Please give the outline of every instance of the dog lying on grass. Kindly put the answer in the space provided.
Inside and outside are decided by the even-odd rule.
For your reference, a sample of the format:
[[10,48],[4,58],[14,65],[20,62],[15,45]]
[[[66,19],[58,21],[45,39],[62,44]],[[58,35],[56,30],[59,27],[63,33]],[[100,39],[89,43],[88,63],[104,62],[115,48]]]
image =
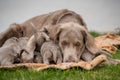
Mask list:
[[52,62],[56,64],[62,63],[62,53],[60,47],[56,44],[55,43],[55,42],[51,40],[52,41],[48,41],[44,43],[43,44],[40,51],[41,51],[41,55],[43,58],[43,63],[46,64],[50,64],[50,62]]

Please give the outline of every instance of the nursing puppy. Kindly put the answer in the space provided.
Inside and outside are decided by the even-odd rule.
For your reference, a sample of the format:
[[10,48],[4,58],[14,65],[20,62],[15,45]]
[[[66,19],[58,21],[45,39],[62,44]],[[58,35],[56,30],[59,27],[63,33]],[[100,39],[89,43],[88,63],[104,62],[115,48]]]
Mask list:
[[[23,63],[29,63],[34,61],[34,56],[35,58],[39,56],[37,56],[34,54],[37,53],[37,54],[40,52],[40,49],[43,43],[46,41],[48,41],[49,39],[48,35],[46,33],[45,29],[42,29],[38,31],[33,24],[30,25],[33,27],[34,30],[34,33],[33,36],[30,37],[30,39],[28,40],[28,43],[26,45],[25,49],[23,51],[21,55],[21,59],[22,59]],[[36,51],[36,52],[35,51]],[[36,56],[36,57],[35,56]],[[35,60],[36,61],[36,60]],[[41,62],[41,61],[40,62]]]
[[34,55],[33,62],[36,63],[43,63],[43,57],[42,57],[40,52],[36,51],[34,51]]
[[22,49],[24,49],[25,48],[27,43],[29,39],[28,37],[20,37],[19,39],[18,37],[18,42],[17,42],[21,48]]
[[9,39],[8,39],[0,49],[0,64],[1,66],[5,66],[12,65],[13,64],[22,62],[20,55],[21,50],[24,48],[28,40],[28,38],[27,37],[15,38],[17,37],[13,37]]
[[41,48],[41,55],[43,58],[43,63],[46,64],[50,64],[52,62],[56,64],[62,63],[62,53],[60,47],[52,41],[48,41],[44,43],[43,44]]
[[19,63],[20,61],[20,57],[19,56],[21,49],[21,48],[18,43],[18,39],[15,37],[11,37],[13,38],[8,39],[0,49],[0,65],[2,66],[6,66],[11,65],[15,63]]

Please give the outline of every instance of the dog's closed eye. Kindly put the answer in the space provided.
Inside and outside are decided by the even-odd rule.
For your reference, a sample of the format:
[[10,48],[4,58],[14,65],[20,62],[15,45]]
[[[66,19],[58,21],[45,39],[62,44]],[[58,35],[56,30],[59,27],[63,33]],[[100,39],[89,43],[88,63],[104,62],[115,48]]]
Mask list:
[[75,44],[74,42],[74,46],[79,47],[81,45],[80,42],[76,42]]
[[61,42],[62,46],[66,46],[70,44],[66,41],[63,41]]

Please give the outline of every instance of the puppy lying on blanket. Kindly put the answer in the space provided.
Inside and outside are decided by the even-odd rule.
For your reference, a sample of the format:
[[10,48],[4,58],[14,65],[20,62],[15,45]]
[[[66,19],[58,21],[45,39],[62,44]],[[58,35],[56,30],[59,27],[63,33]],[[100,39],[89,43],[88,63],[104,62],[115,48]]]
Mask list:
[[[35,61],[36,62],[40,62],[42,61],[36,61],[38,59],[39,60],[40,57],[40,60],[41,60],[40,54],[39,56],[38,54],[40,53],[40,49],[42,45],[44,42],[49,40],[49,36],[46,34],[45,29],[42,29],[38,31],[34,26],[32,23],[33,30],[34,28],[34,33],[30,38],[28,41],[28,43],[27,43],[25,48],[21,54],[21,58],[23,62],[23,63],[27,63],[34,62]],[[34,57],[35,55],[35,59],[34,61]]]
[[43,59],[40,52],[36,51],[34,51],[34,55],[33,60],[34,63],[43,63]]
[[5,66],[12,65],[12,64],[21,62],[20,56],[20,52],[24,46],[27,41],[27,38],[26,37],[18,39],[19,38],[13,37],[9,39],[8,39],[0,49],[0,64],[1,66]]
[[[33,24],[31,24],[34,29],[35,33],[34,34],[29,40],[25,48],[26,52],[25,50],[22,54],[22,58],[21,56],[23,62],[26,63],[31,62],[42,63],[42,62],[46,64],[49,64],[50,61],[54,61],[56,63],[61,63],[62,61],[62,55],[60,49],[57,44],[56,44],[52,41],[48,41],[50,40],[48,34],[47,36],[47,31],[44,30],[46,29],[44,29],[40,31],[39,31],[35,28]],[[41,55],[40,53],[41,51]]]
[[43,63],[46,64],[50,64],[50,62],[54,62],[56,64],[62,63],[62,54],[61,50],[58,45],[53,42],[55,41],[50,40],[52,41],[48,41],[44,43],[43,44],[41,48],[41,54],[43,58]]

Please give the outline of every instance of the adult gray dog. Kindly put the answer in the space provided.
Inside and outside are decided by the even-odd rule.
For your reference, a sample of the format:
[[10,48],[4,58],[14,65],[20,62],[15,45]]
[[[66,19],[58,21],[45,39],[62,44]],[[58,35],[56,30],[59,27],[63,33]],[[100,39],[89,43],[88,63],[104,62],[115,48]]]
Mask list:
[[[48,30],[49,36],[49,37],[57,43],[60,47],[62,51],[63,55],[63,62],[78,62],[82,54],[84,54],[83,52],[97,56],[95,55],[97,55],[102,52],[96,46],[94,42],[94,38],[88,33],[87,27],[81,16],[74,12],[66,9],[62,9],[64,10],[59,10],[54,12],[42,15],[34,17],[35,18],[30,19],[23,23],[15,26],[11,26],[5,31],[1,33],[0,34],[0,46],[2,46],[5,41],[11,37],[31,37],[33,35],[34,31],[33,31],[30,23],[32,22],[37,28],[38,29],[40,29],[44,27]],[[85,57],[84,59],[86,59]]]

